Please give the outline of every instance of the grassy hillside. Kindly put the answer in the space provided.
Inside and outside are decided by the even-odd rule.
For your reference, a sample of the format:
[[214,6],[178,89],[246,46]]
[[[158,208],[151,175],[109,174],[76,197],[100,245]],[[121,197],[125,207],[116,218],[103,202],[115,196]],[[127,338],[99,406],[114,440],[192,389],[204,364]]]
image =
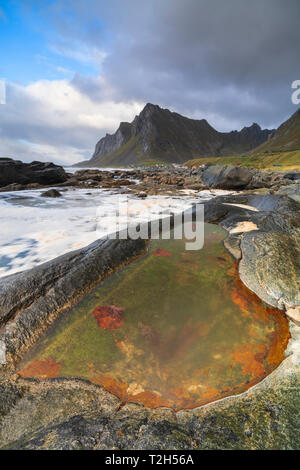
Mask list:
[[249,155],[224,157],[211,157],[189,160],[186,164],[190,166],[199,165],[206,163],[217,164],[217,163],[226,164],[231,164],[252,167],[263,170],[270,169],[280,171],[300,170],[300,149],[298,150],[283,152],[258,153]]
[[270,152],[287,152],[300,151],[300,109],[298,109],[290,118],[281,125],[279,127],[268,140],[258,147],[250,152],[254,154]]

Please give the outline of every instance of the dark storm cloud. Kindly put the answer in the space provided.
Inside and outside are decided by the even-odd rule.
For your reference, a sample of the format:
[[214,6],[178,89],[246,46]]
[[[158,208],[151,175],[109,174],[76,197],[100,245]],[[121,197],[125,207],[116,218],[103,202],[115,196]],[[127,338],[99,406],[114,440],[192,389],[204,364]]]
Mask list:
[[[79,16],[98,16],[109,29],[111,40],[110,44],[111,52],[104,64],[102,73],[116,90],[119,99],[133,99],[146,102],[151,101],[186,113],[211,115],[242,124],[256,120],[266,125],[279,123],[295,110],[290,100],[292,80],[300,79],[299,53],[300,43],[300,0],[179,0],[153,0],[146,2],[131,0],[123,1],[113,0],[109,2],[90,2],[89,13],[85,7],[85,2],[77,2],[76,10]],[[93,41],[93,35],[89,35],[89,41]],[[101,41],[94,39],[99,46]],[[95,86],[92,91],[95,97]]]

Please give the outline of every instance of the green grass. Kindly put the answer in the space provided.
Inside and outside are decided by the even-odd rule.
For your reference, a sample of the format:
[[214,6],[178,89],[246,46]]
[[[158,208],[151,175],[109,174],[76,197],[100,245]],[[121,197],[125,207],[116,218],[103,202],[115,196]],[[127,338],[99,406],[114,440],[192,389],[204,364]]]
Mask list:
[[203,164],[231,164],[236,165],[238,164],[242,166],[251,167],[261,170],[265,170],[270,169],[280,171],[300,170],[300,150],[293,150],[295,151],[261,153],[252,155],[240,155],[225,157],[209,157],[199,158],[187,161],[185,165],[191,166],[195,165],[197,166]]

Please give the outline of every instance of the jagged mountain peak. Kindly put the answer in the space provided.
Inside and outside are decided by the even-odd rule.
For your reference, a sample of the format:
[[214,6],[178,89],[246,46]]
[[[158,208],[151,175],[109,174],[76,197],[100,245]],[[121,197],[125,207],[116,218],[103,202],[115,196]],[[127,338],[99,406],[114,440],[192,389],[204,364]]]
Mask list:
[[192,158],[204,156],[227,155],[248,151],[268,139],[271,131],[261,129],[259,125],[254,123],[249,127],[245,127],[240,131],[234,131],[227,133],[218,132],[204,119],[192,119],[149,102],[144,107],[131,123],[121,122],[115,134],[108,134],[97,143],[93,157],[89,163],[93,165],[106,166],[121,166],[148,161],[173,162],[180,163]]

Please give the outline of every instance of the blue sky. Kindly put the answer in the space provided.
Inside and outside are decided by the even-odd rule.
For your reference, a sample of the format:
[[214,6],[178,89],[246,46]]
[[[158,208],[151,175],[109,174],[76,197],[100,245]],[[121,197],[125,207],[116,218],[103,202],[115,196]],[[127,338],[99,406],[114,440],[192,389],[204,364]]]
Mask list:
[[[82,19],[82,12],[72,8],[75,2],[50,0],[18,0],[5,0],[0,3],[0,77],[6,81],[6,105],[0,107],[0,129],[1,155],[28,161],[35,159],[56,161],[60,163],[73,163],[90,157],[96,142],[103,134],[116,128],[121,120],[132,119],[142,106],[135,103],[114,102],[111,89],[101,74],[103,63],[107,56],[111,39],[101,15],[86,15]],[[87,87],[91,94],[94,90],[97,96],[90,97],[81,87]],[[85,2],[76,4],[86,10]]]
[[[2,11],[0,17],[1,24],[0,33],[0,42],[2,46],[0,50],[0,75],[10,81],[17,82],[25,85],[37,80],[46,79],[60,79],[64,76],[71,77],[75,72],[86,75],[98,75],[99,65],[87,57],[80,60],[70,57],[71,53],[76,51],[69,51],[69,55],[59,53],[60,36],[51,26],[44,16],[55,2],[46,0],[39,2],[28,2],[5,0],[0,3]],[[69,16],[69,21],[72,22],[72,16],[70,12],[66,12]]]
[[0,0],[0,77],[6,81],[6,105],[0,105],[0,156],[8,156],[26,161],[37,160],[73,163],[90,157],[97,141],[108,132],[114,132],[121,121],[131,121],[148,101],[196,119],[204,118],[220,132],[240,129],[257,121],[262,127],[275,128],[297,109],[291,102],[291,83],[300,79],[300,66],[298,46],[300,42],[300,4],[298,0],[204,0]]

